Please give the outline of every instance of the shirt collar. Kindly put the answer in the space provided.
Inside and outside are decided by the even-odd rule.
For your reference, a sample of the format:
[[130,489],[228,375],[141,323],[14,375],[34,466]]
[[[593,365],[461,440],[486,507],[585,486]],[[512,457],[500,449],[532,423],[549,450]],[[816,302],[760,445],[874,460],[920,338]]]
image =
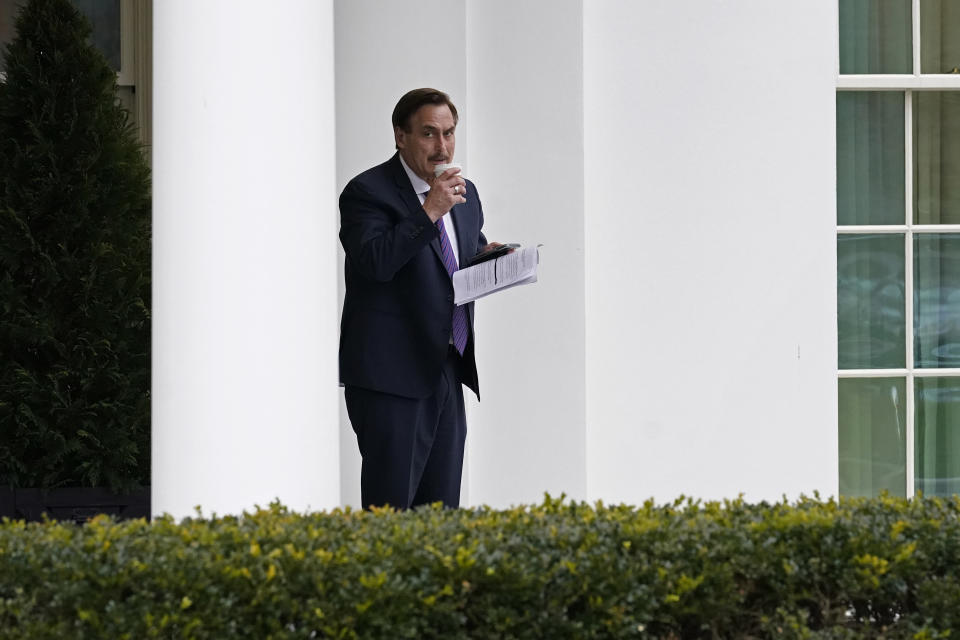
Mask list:
[[430,185],[412,171],[403,159],[402,155],[398,153],[398,156],[403,167],[414,189],[415,193],[420,194],[428,192],[430,189]]

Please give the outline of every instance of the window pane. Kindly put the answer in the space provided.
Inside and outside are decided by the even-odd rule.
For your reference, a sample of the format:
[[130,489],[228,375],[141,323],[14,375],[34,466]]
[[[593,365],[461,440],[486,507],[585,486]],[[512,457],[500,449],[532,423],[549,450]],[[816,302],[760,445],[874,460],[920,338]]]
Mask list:
[[960,92],[914,92],[913,97],[914,119],[913,153],[914,157],[914,221],[918,224],[960,224]]
[[921,378],[915,378],[916,395],[915,442],[915,488],[927,495],[950,495],[960,492],[960,378]]
[[839,0],[840,49],[840,74],[866,74],[870,73],[897,74],[912,74],[912,9],[910,0]]
[[904,236],[900,234],[843,234],[838,237],[838,360],[840,369],[875,368],[905,368],[905,277]]
[[846,496],[876,496],[884,489],[895,495],[904,496],[906,491],[906,463],[905,381],[901,378],[873,378],[869,379],[839,379],[839,464],[840,494]]
[[102,52],[113,69],[119,72],[121,65],[120,10],[120,0],[73,0],[74,5],[88,18],[92,27],[92,33],[91,38],[94,45]]
[[905,150],[904,94],[897,92],[837,92],[837,205],[838,225],[872,224],[906,224],[905,186]]
[[[73,0],[73,4],[88,18],[93,29],[91,39],[94,45],[102,52],[113,69],[119,72],[121,65],[120,0]],[[0,50],[15,37],[14,23],[20,8],[27,0],[0,0]],[[0,73],[4,67],[3,55],[0,55]]]
[[920,367],[960,367],[960,234],[915,234],[914,239],[914,339],[915,366]]
[[954,0],[920,0],[921,28],[921,71],[925,74],[960,73],[960,4]]

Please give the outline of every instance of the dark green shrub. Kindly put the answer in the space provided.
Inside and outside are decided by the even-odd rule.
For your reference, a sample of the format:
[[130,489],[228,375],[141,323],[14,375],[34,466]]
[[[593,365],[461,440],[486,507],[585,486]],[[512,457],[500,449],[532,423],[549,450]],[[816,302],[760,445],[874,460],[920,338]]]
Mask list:
[[500,511],[428,509],[405,513],[349,511],[299,516],[277,506],[238,518],[114,522],[103,517],[85,526],[9,523],[0,526],[0,638],[204,638],[550,638],[859,638],[914,639],[955,637],[960,625],[960,499],[891,499],[765,504],[680,502],[662,507],[648,503],[639,508],[568,503],[548,498],[541,506]]
[[86,41],[91,28],[68,0],[30,0],[18,15],[15,38],[5,52],[7,81],[0,83],[0,387],[0,484],[16,487],[99,486],[124,490],[149,481],[149,294],[150,230],[149,173],[125,111],[115,101],[115,75],[101,54]]

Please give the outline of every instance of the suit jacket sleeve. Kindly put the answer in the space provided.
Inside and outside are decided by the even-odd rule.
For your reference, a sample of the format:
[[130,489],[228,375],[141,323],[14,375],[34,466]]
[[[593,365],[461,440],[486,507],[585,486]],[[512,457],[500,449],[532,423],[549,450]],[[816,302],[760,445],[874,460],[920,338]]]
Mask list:
[[398,210],[391,211],[391,207],[365,188],[363,184],[354,179],[344,190],[340,198],[341,224],[340,237],[346,254],[351,263],[364,278],[382,283],[392,280],[396,273],[438,235],[438,231],[422,207],[407,216]]

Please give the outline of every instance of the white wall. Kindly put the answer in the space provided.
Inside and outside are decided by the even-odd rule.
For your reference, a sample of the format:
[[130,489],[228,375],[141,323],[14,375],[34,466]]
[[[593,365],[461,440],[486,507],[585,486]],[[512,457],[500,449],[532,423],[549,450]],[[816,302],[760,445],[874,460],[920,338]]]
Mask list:
[[816,490],[833,495],[837,489],[835,265],[835,173],[834,108],[836,4],[758,0],[638,3],[592,0],[584,6],[584,112],[586,219],[586,328],[588,496],[613,501],[668,500],[682,493],[707,498],[732,497],[743,491],[748,499],[772,499]]
[[[539,500],[543,491],[606,501],[670,500],[682,493],[709,498],[746,494],[749,500],[837,490],[835,270],[834,113],[836,22],[834,3],[697,0],[678,2],[506,0],[407,1],[339,0],[336,6],[337,186],[393,153],[389,115],[399,95],[416,86],[435,86],[449,92],[461,111],[457,155],[480,190],[490,240],[543,242],[540,282],[477,303],[481,403],[470,402],[465,502],[501,505]],[[344,412],[341,424],[342,497],[347,504],[359,502],[359,456]]]
[[538,283],[483,299],[476,304],[481,401],[472,415],[468,449],[470,502],[500,506],[541,500],[544,492],[586,498],[584,347],[583,145],[581,37],[582,11],[581,0],[472,0],[467,3],[467,72],[470,138],[469,167],[483,201],[488,239],[506,242],[543,243]]

